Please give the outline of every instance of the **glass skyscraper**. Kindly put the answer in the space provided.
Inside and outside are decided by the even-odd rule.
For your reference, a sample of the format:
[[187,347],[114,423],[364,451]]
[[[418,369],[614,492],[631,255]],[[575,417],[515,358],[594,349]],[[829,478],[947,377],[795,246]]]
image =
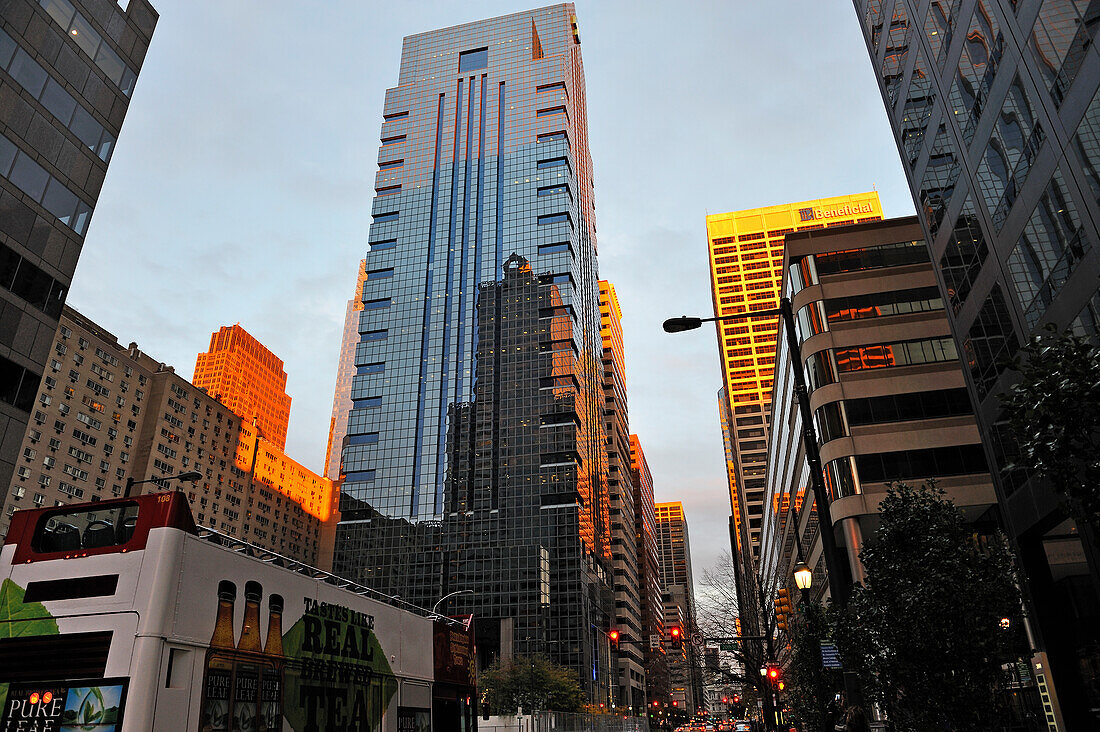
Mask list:
[[579,671],[593,702],[609,699],[610,547],[600,365],[602,354],[591,163],[587,138],[584,77],[574,8],[565,4],[406,37],[397,86],[387,91],[360,310],[354,310],[358,335],[342,455],[342,493],[334,559],[335,572],[428,608],[453,592],[440,611],[475,614],[481,660],[540,652]]
[[1095,41],[1100,19],[1100,2],[1092,0],[855,0],[854,4],[924,230],[954,336],[966,364],[967,383],[996,480],[1005,527],[1015,541],[1027,579],[1038,648],[1049,656],[1041,672],[1053,682],[1049,710],[1054,721],[1059,700],[1067,729],[1096,728],[1100,701],[1100,582],[1095,544],[1066,511],[1057,495],[1022,470],[1013,470],[1015,438],[1005,427],[998,399],[1014,378],[1008,364],[1021,345],[1046,324],[1100,338],[1100,227],[1100,56]]

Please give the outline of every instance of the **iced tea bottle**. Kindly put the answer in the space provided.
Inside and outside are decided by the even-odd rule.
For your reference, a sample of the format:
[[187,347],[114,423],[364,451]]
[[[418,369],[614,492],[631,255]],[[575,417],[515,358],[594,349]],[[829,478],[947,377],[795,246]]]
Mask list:
[[267,657],[261,682],[260,697],[261,731],[266,732],[282,732],[282,705],[283,671],[282,626],[283,597],[274,593],[269,599],[269,616],[267,636],[263,652]]
[[259,609],[262,596],[262,587],[258,582],[250,581],[245,584],[245,608],[242,632],[237,646],[238,656],[233,685],[233,710],[232,715],[234,732],[256,732],[258,725],[257,714],[258,710],[261,644],[260,639]]
[[213,732],[228,732],[230,720],[230,692],[232,683],[234,644],[233,614],[237,590],[235,584],[229,581],[221,581],[218,586],[218,606],[215,626],[207,655],[203,687],[201,730]]

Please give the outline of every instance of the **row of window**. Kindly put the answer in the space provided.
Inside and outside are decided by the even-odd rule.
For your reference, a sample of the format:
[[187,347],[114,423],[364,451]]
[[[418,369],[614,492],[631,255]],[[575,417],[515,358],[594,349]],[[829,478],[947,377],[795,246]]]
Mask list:
[[808,255],[792,263],[789,267],[789,277],[792,287],[792,295],[811,285],[818,284],[822,276],[925,263],[929,261],[928,250],[923,240],[900,242],[824,254]]
[[946,338],[922,339],[892,343],[857,346],[815,352],[804,362],[807,379],[811,391],[837,381],[837,373],[901,366],[954,361],[959,357],[952,338]]
[[67,287],[5,245],[0,242],[0,286],[7,289],[53,318],[59,318],[67,291]]
[[116,139],[107,130],[30,56],[6,33],[0,30],[0,68],[5,70],[97,156],[105,162],[109,161]]
[[117,87],[127,97],[131,96],[137,76],[110,47],[84,16],[67,0],[39,0],[40,4],[53,19],[76,44]]
[[92,207],[80,199],[62,183],[51,175],[27,154],[23,152],[5,136],[0,135],[0,175],[6,178],[57,218],[61,222],[80,235],[84,234],[92,212]]
[[861,483],[904,481],[919,481],[934,478],[976,474],[988,472],[988,466],[981,444],[969,444],[920,449],[895,451],[843,457],[829,462],[824,468],[826,486],[833,500],[862,493]]
[[959,416],[972,414],[971,404],[965,388],[955,388],[920,392],[906,393],[845,400],[826,404],[816,410],[815,419],[819,442],[823,443],[850,434],[849,427],[856,426],[900,422]]

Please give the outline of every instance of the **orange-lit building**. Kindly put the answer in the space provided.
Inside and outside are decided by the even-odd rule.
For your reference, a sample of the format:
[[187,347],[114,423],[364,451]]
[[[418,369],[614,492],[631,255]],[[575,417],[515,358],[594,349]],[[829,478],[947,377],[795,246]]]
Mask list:
[[348,301],[339,357],[329,436],[326,451],[325,476],[334,481],[339,480],[342,444],[347,431],[348,415],[353,406],[351,397],[352,385],[356,371],[355,360],[356,348],[361,338],[359,331],[359,318],[355,314],[363,311],[363,288],[368,276],[366,259],[360,261],[357,279],[355,297]]
[[285,447],[292,398],[285,391],[287,375],[283,368],[283,362],[239,325],[235,325],[221,328],[212,335],[208,352],[198,354],[192,383],[218,399],[247,422],[255,421],[263,437],[283,451]]
[[297,541],[300,533],[323,568],[330,562],[332,535],[333,481],[312,471],[284,454],[291,399],[285,392],[287,376],[282,361],[237,323],[212,334],[209,351],[198,355],[193,383],[223,403],[241,419],[234,458],[236,469],[250,477],[258,496],[249,502],[255,513],[254,530],[272,539],[291,534]]
[[[765,207],[706,216],[713,305],[717,317],[778,308],[782,279],[784,236],[789,233],[880,220],[883,214],[877,192],[859,194]],[[778,318],[716,323],[725,386],[719,397],[725,439],[732,513],[738,522],[739,534],[745,537],[754,560],[758,557],[763,508],[770,405],[778,326]]]

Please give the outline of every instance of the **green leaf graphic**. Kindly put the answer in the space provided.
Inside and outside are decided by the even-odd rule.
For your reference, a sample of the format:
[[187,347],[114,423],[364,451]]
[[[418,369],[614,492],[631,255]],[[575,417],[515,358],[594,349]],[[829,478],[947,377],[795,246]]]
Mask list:
[[[283,635],[283,650],[289,662],[285,669],[283,696],[285,718],[295,732],[302,732],[308,724],[306,704],[299,703],[305,686],[308,693],[336,694],[344,698],[340,708],[351,714],[362,707],[358,704],[366,704],[369,720],[368,729],[375,729],[381,722],[382,713],[389,705],[397,690],[397,683],[386,654],[374,633],[370,631],[366,649],[358,647],[359,629],[339,621],[336,637],[342,640],[338,644],[342,651],[348,641],[346,637],[349,632],[353,635],[351,641],[354,645],[353,659],[340,654],[329,655],[322,652],[305,651],[305,628],[307,619],[304,615]],[[365,684],[340,680],[336,669],[357,668],[381,682],[381,708],[377,707]],[[302,680],[302,663],[316,675],[318,667],[335,669],[324,680]],[[335,726],[340,720],[316,720]]]
[[[0,638],[25,637],[43,635],[58,635],[59,631],[55,620],[41,603],[23,603],[25,590],[9,579],[4,579],[0,587]],[[5,708],[9,685],[3,682],[0,686],[0,709]]]

